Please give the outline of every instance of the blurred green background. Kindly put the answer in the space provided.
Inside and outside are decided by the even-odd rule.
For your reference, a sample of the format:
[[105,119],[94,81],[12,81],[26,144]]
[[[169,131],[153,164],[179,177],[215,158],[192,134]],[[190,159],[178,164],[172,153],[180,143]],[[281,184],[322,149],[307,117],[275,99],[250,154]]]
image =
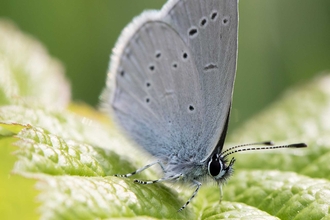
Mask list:
[[[323,71],[330,69],[330,0],[240,0],[239,53],[238,68],[234,96],[233,111],[231,121],[231,129],[238,126],[248,118],[260,111],[282,94],[287,88],[305,82]],[[66,69],[67,76],[71,83],[74,101],[81,101],[96,106],[98,102],[98,97],[104,85],[111,51],[121,31],[134,17],[146,9],[158,9],[164,4],[165,0],[99,0],[95,1],[79,0],[61,1],[49,0],[45,1],[37,0],[0,0],[0,17],[9,19],[16,23],[23,31],[30,34],[42,42],[48,49],[51,55],[62,61]]]

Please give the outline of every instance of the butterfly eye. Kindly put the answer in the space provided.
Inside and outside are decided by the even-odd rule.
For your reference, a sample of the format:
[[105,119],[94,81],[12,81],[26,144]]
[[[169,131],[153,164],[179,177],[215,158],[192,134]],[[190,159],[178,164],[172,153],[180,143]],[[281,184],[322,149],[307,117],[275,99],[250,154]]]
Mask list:
[[224,174],[223,165],[223,163],[218,156],[218,155],[215,154],[209,162],[208,167],[208,171],[210,175],[216,179],[220,179]]

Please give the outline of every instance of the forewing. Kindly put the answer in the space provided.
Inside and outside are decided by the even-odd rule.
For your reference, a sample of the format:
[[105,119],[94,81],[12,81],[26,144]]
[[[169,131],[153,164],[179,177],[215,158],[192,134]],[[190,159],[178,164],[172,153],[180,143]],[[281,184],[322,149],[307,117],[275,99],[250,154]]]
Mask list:
[[193,145],[189,144],[200,139],[195,135],[202,132],[200,125],[204,122],[202,109],[204,104],[201,95],[201,87],[198,73],[190,50],[186,45],[178,34],[167,24],[157,20],[146,20],[141,24],[136,27],[138,27],[120,50],[120,54],[115,54],[113,60],[117,62],[116,67],[111,74],[114,74],[115,85],[111,101],[115,116],[121,125],[136,142],[153,155],[165,159],[176,154],[183,148],[187,149]]
[[202,143],[201,147],[205,149],[203,156],[206,158],[214,149],[223,131],[227,119],[228,111],[230,111],[234,81],[235,80],[237,52],[238,22],[238,0],[175,0],[168,3],[163,10],[164,21],[171,25],[175,29],[186,44],[190,49],[199,74],[200,86],[202,87],[201,96],[205,103],[204,108],[206,122],[202,123],[203,128]]
[[238,17],[236,0],[172,0],[167,3],[160,12],[146,12],[125,29],[116,46],[112,58],[106,93],[110,90],[112,95],[104,101],[111,103],[114,114],[123,128],[136,142],[153,155],[164,159],[184,153],[186,159],[193,158],[197,160],[205,159],[214,149],[224,129],[231,102],[236,68],[237,40],[237,27]]

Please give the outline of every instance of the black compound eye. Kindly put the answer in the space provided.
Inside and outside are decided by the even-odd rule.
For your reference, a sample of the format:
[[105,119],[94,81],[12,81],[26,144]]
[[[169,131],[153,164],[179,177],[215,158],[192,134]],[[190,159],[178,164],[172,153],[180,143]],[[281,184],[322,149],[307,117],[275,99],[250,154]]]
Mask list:
[[216,176],[220,173],[222,165],[221,167],[221,165],[219,160],[217,158],[216,160],[212,160],[209,164],[209,173],[212,174],[210,175],[214,177]]

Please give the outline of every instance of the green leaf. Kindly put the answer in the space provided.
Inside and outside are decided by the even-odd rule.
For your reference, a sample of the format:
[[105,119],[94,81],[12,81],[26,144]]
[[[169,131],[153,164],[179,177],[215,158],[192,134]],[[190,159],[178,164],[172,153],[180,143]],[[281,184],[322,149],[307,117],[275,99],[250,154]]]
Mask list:
[[[300,149],[284,149],[236,155],[235,172],[233,176],[223,188],[224,200],[219,204],[219,188],[205,184],[189,206],[183,212],[176,212],[193,193],[194,188],[168,183],[160,183],[148,185],[135,184],[132,179],[156,179],[162,176],[156,168],[150,168],[132,178],[120,178],[113,175],[131,172],[154,161],[124,138],[119,130],[98,111],[80,105],[65,110],[68,100],[66,96],[62,97],[61,90],[67,95],[68,84],[57,66],[37,42],[26,37],[10,24],[1,22],[0,49],[1,55],[0,62],[9,68],[0,70],[5,80],[0,82],[0,155],[1,167],[7,167],[0,176],[2,185],[7,189],[0,191],[0,196],[5,194],[6,201],[15,201],[18,192],[17,188],[26,190],[24,194],[28,202],[16,203],[1,203],[1,218],[19,219],[23,217],[7,212],[10,209],[30,211],[30,218],[35,218],[37,213],[44,219],[207,219],[316,219],[329,218],[330,184],[329,179],[330,167],[329,142],[330,76],[323,76],[305,85],[300,85],[288,92],[277,102],[248,122],[240,129],[232,133],[228,140],[233,143],[245,143],[272,139],[280,143],[306,142],[309,147]],[[20,178],[19,185],[10,186],[7,176],[11,174],[10,169]],[[36,191],[30,188],[35,181],[40,194],[37,198],[41,208],[36,208]],[[6,45],[14,40],[18,46],[13,50],[7,50]],[[10,161],[1,159],[17,157]],[[19,36],[12,39],[8,36]],[[40,57],[32,59],[27,57]]]
[[128,179],[122,179],[114,177],[92,177],[60,176],[55,178],[40,177],[46,181],[40,187],[43,191],[48,192],[43,195],[42,199],[44,203],[43,209],[45,210],[44,215],[45,218],[59,218],[64,217],[68,219],[86,219],[122,217],[148,216],[156,218],[161,218],[165,216],[179,218],[187,215],[184,213],[177,213],[176,206],[180,206],[180,200],[177,199],[177,194],[160,184],[155,184],[149,187],[141,187]]
[[[15,136],[20,139],[15,143],[20,149],[16,153],[19,158],[19,160],[16,165],[16,171],[26,173],[40,173],[52,175],[72,175],[87,176],[91,177],[96,176],[102,176],[113,175],[113,172],[123,172],[122,166],[118,166],[114,162],[120,160],[120,156],[113,151],[81,143],[71,140],[67,140],[51,134],[40,128],[32,128],[34,127],[24,129]],[[134,169],[129,163],[122,162],[122,164],[126,169],[130,167]]]
[[11,22],[4,20],[0,20],[0,100],[0,104],[25,104],[29,106],[34,105],[39,105],[44,107],[42,108],[64,108],[70,100],[70,88],[68,83],[64,76],[64,68],[56,59],[49,57],[49,56],[45,48],[36,40],[26,36],[17,29]]
[[243,202],[282,219],[302,219],[306,218],[306,213],[316,219],[320,219],[323,217],[328,215],[328,209],[330,205],[330,181],[324,179],[310,178],[293,172],[271,171],[259,171],[243,171],[237,172],[230,182],[232,183],[226,187],[226,193],[225,198],[238,202]]
[[36,182],[34,179],[27,179],[21,176],[13,175],[12,170],[16,160],[17,160],[13,153],[16,149],[10,144],[13,142],[17,140],[17,139],[13,137],[5,136],[0,135],[0,202],[0,219],[37,219],[40,215],[36,211],[40,203],[36,203],[36,197],[38,193],[34,186]]
[[253,142],[272,139],[273,141],[283,143],[294,143],[305,142],[309,148],[279,150],[263,152],[253,152],[253,154],[241,154],[237,155],[237,162],[235,165],[237,169],[273,169],[293,171],[312,177],[325,178],[330,180],[330,164],[326,162],[330,160],[330,135],[330,123],[329,119],[330,111],[330,75],[324,75],[305,85],[300,85],[290,91],[287,91],[280,100],[270,106],[263,112],[259,114],[233,133],[229,138],[232,142],[239,140],[243,143]]

